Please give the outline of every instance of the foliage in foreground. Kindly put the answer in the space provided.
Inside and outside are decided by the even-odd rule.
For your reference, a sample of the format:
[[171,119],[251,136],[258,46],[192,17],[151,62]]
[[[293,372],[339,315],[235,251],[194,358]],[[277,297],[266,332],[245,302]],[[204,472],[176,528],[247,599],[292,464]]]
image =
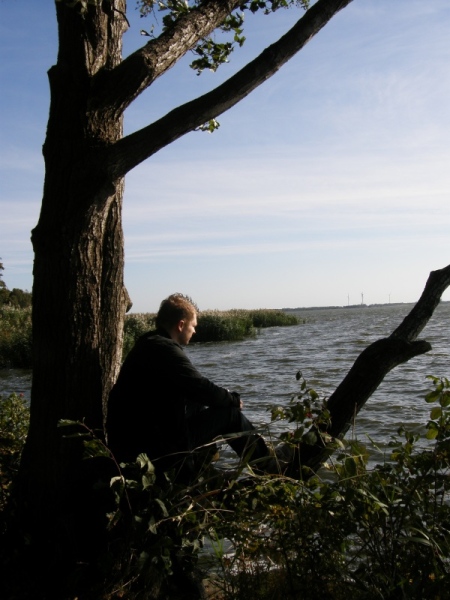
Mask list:
[[29,409],[22,395],[13,394],[6,396],[0,395],[0,513],[3,514],[10,491],[11,484],[15,477],[18,471],[22,451],[29,425]]
[[[207,556],[213,564],[216,585],[225,600],[244,599],[275,600],[287,597],[304,599],[361,600],[397,598],[441,600],[449,597],[450,562],[450,383],[446,378],[431,377],[433,388],[425,399],[433,405],[428,422],[421,432],[410,432],[401,428],[391,442],[389,455],[384,463],[368,470],[366,449],[354,440],[347,443],[333,441],[339,448],[336,458],[322,472],[299,481],[280,476],[258,476],[243,466],[232,476],[206,464],[195,485],[188,487],[176,486],[170,474],[157,480],[151,461],[143,454],[131,465],[115,465],[106,447],[84,424],[80,424],[87,457],[103,457],[113,466],[113,477],[102,482],[111,493],[107,517],[108,531],[99,584],[93,592],[96,598],[108,599],[126,597],[130,600],[170,597],[173,580],[188,585],[198,566],[204,541],[208,538],[215,551]],[[303,393],[294,398],[286,416],[296,415],[298,429],[304,431],[322,408],[316,408],[317,393],[303,386]],[[15,457],[19,455],[26,423],[22,412],[15,413],[16,397],[12,403],[2,401],[1,430],[17,435]],[[14,470],[4,469],[11,459],[3,451],[1,471],[11,478]],[[2,489],[8,489],[9,483],[2,479]]]
[[366,465],[367,451],[354,440],[344,445],[326,475],[309,477],[302,482],[280,478],[261,478],[252,486],[237,487],[232,493],[235,518],[223,520],[214,533],[216,539],[230,539],[234,551],[229,554],[222,552],[220,544],[216,546],[222,570],[221,586],[226,598],[246,598],[275,599],[288,597],[310,599],[320,598],[353,599],[399,598],[440,600],[449,597],[450,569],[450,386],[449,380],[431,377],[434,388],[426,397],[426,401],[435,404],[423,433],[413,433],[401,428],[390,444],[391,452],[385,463],[368,470]]
[[[447,379],[431,378],[434,387],[425,400],[434,404],[429,420],[421,434],[401,430],[392,438],[390,454],[385,463],[368,470],[366,449],[356,442],[336,442],[339,449],[336,459],[321,475],[308,476],[302,481],[276,476],[256,476],[253,472],[241,471],[225,483],[211,466],[202,471],[198,482],[191,489],[174,486],[169,476],[162,484],[156,481],[151,463],[144,455],[112,480],[117,506],[109,515],[111,531],[127,532],[120,555],[114,589],[127,589],[128,598],[139,597],[139,590],[146,589],[147,597],[158,598],[174,578],[194,572],[204,538],[210,538],[216,553],[215,572],[222,573],[217,584],[226,599],[275,599],[289,597],[307,599],[362,600],[379,598],[444,599],[450,575],[450,384]],[[297,424],[305,441],[308,434],[304,428],[322,409],[316,407],[317,394],[304,386],[302,394],[294,399],[289,415],[297,414]],[[232,552],[225,552],[226,541],[231,544]]]

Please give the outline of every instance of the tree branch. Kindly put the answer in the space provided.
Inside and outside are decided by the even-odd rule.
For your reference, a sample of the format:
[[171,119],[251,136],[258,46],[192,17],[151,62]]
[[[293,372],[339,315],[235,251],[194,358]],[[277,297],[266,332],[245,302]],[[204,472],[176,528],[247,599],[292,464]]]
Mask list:
[[274,74],[291,58],[306,45],[309,40],[322,29],[335,14],[349,4],[352,0],[318,0],[290,30],[275,43],[224,83],[208,93],[175,109],[154,123],[124,138],[105,150],[106,159],[114,177],[120,177],[170,143],[231,108]]
[[431,272],[423,292],[419,300],[412,310],[397,329],[389,337],[403,339],[409,341],[415,340],[426,325],[440,301],[442,294],[450,284],[450,265],[442,269]]
[[93,80],[91,105],[89,110],[112,112],[116,115],[121,113],[146,89],[160,76],[168,70],[203,38],[207,36],[219,26],[229,14],[239,6],[241,0],[206,0],[201,5],[193,9],[178,19],[174,25],[133,53],[112,70],[102,70]]
[[[319,432],[313,428],[313,432],[327,434],[333,437],[342,439],[354,421],[355,417],[389,372],[395,367],[431,350],[431,345],[426,341],[415,341],[418,335],[429,321],[443,293],[450,284],[450,265],[445,268],[431,272],[423,292],[419,300],[397,329],[387,338],[376,341],[366,348],[357,359],[347,375],[328,400],[327,407],[331,417],[330,425]],[[270,465],[268,471],[275,472],[284,466],[285,472],[294,477],[298,477],[303,467],[309,467],[314,473],[333,452],[320,440],[316,445],[302,444],[295,449],[282,445],[279,454],[284,456],[284,464]]]

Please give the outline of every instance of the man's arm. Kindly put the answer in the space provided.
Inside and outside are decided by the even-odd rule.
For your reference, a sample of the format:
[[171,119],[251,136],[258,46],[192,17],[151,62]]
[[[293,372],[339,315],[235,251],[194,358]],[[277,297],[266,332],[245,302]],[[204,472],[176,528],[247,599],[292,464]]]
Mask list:
[[206,406],[226,407],[229,406],[241,407],[241,401],[239,395],[235,392],[230,392],[226,389],[217,385],[199,373],[180,346],[174,344],[171,354],[171,361],[173,368],[173,376],[176,385],[183,394],[191,401]]

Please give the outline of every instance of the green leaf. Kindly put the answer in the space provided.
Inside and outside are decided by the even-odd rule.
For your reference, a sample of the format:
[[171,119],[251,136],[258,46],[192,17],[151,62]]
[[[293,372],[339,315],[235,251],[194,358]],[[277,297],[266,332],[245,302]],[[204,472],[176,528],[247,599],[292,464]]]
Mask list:
[[441,406],[443,407],[447,407],[450,406],[450,392],[448,391],[446,391],[442,393],[442,394],[439,401]]
[[57,426],[60,427],[75,426],[79,426],[84,424],[82,422],[66,419],[60,419],[58,422]]
[[438,407],[433,408],[430,414],[431,419],[435,420],[439,419],[442,415],[442,410],[441,406],[436,406]]
[[169,514],[165,505],[160,499],[156,498],[155,501],[159,506],[160,507],[163,514],[163,516],[167,518],[169,515]]
[[144,475],[142,478],[142,486],[144,490],[149,488],[152,487],[155,481],[155,477],[153,476]]
[[425,397],[425,401],[428,403],[432,403],[436,401],[439,398],[441,391],[442,390],[436,389],[426,395]]
[[309,432],[303,437],[303,441],[307,444],[310,445],[314,445],[317,441],[317,435],[313,432]]
[[150,519],[148,527],[148,530],[152,533],[156,535],[157,533],[157,528],[154,517],[152,516]]
[[428,423],[427,428],[426,438],[431,440],[436,438],[438,434],[439,430],[437,424],[432,421]]

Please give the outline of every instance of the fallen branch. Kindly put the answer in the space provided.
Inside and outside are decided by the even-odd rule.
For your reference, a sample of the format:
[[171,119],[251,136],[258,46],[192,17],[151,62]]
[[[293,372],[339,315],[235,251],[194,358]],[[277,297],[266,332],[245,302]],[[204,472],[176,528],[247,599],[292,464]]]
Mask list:
[[[371,344],[361,353],[344,379],[328,400],[327,407],[331,417],[330,425],[319,433],[342,439],[354,421],[355,417],[389,372],[397,366],[431,350],[431,344],[426,341],[416,339],[430,319],[444,292],[450,284],[450,265],[445,268],[431,272],[420,299],[403,321],[388,338],[381,339]],[[333,451],[320,440],[316,445],[301,444],[296,448],[290,448],[284,444],[277,448],[278,461],[273,461],[266,471],[270,472],[278,472],[282,470],[292,477],[298,477],[303,466],[315,472]]]

